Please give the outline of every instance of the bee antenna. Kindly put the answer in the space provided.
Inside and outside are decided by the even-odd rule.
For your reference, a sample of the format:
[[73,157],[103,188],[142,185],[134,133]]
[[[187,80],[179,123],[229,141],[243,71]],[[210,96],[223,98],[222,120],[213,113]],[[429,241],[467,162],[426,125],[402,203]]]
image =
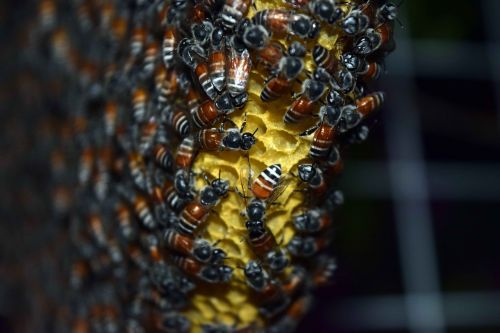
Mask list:
[[258,130],[258,128],[256,128],[252,134],[252,135],[256,135],[255,134]]

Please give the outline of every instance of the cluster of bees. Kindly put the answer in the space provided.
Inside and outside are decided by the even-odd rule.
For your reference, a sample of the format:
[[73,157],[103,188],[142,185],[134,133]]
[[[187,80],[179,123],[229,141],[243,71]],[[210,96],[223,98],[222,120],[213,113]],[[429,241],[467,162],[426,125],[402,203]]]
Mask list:
[[[52,158],[55,216],[67,220],[70,243],[68,293],[60,331],[91,332],[291,332],[310,306],[312,290],[329,282],[336,268],[335,260],[325,252],[331,240],[332,211],[343,201],[341,193],[331,188],[331,183],[343,168],[341,154],[349,144],[364,140],[368,134],[367,119],[383,104],[383,92],[366,92],[367,86],[381,74],[383,58],[394,48],[392,33],[398,5],[383,1],[343,2],[332,0],[288,0],[273,4],[249,0],[138,0],[132,1],[86,0],[63,4],[53,0],[41,1],[37,23],[31,29],[30,43],[34,63],[43,64],[61,84],[57,99],[66,124]],[[260,138],[257,130],[245,131],[252,110],[247,107],[251,100],[265,108],[278,100],[289,101],[282,119],[283,128],[293,132],[293,126],[315,120],[313,126],[293,134],[309,142],[308,155],[292,170],[280,163],[269,164],[254,177],[249,155]],[[186,311],[191,307],[193,295],[213,284],[213,297],[236,279],[237,270],[243,271],[243,283],[255,299],[260,321],[249,323],[208,322],[194,325]],[[254,255],[244,263],[236,263],[220,244],[204,237],[207,221],[231,194],[241,198],[241,216],[246,232],[243,239]],[[266,219],[293,180],[305,202],[292,219],[294,235],[283,245],[266,224]],[[199,154],[218,154],[219,158],[227,152],[236,152],[247,161],[247,174],[234,183],[219,170],[195,170],[193,166]],[[338,35],[334,48],[328,48],[319,42],[321,36]],[[252,83],[263,78],[258,95],[248,92]],[[243,113],[241,126],[236,125],[232,116]]]

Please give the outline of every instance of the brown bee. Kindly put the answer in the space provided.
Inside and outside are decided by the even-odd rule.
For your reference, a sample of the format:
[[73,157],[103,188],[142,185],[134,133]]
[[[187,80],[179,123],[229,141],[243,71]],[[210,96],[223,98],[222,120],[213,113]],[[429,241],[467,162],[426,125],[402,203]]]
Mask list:
[[330,150],[337,132],[336,127],[340,120],[342,113],[341,109],[338,107],[329,106],[322,106],[320,110],[320,115],[321,119],[320,123],[312,128],[307,130],[300,134],[300,136],[306,136],[314,132],[315,132],[309,154],[312,158],[317,159],[325,158]]
[[146,41],[147,33],[144,27],[138,25],[134,27],[131,34],[130,51],[131,55],[134,57],[138,56],[143,50],[145,46]]
[[138,87],[133,91],[132,96],[132,102],[133,114],[134,118],[137,122],[141,122],[145,120],[146,114],[146,110],[149,96],[147,91],[143,88]]
[[334,54],[330,51],[324,47],[320,45],[315,45],[312,52],[312,57],[315,64],[319,67],[323,68],[333,75],[337,68],[338,62]]
[[191,256],[200,262],[207,263],[217,264],[226,257],[225,251],[212,247],[209,242],[203,239],[195,239],[181,234],[174,229],[170,228],[165,231],[163,238],[166,242],[167,247],[180,253],[186,256]]
[[268,44],[263,48],[256,50],[256,55],[257,65],[263,67],[268,70],[272,70],[278,66],[280,61],[284,56],[284,51],[281,45],[275,42],[274,42]]
[[168,26],[164,33],[162,45],[162,56],[163,62],[166,68],[170,68],[172,65],[174,58],[174,52],[176,45],[176,30],[174,26]]
[[294,216],[292,221],[295,229],[299,232],[306,233],[314,233],[326,230],[332,223],[331,218],[328,212],[324,210],[317,208],[308,210],[301,214]]
[[135,194],[133,201],[133,207],[136,214],[139,219],[145,227],[151,230],[156,227],[157,223],[149,207],[147,200],[143,195]]
[[245,105],[248,99],[248,94],[245,92],[239,95],[232,97],[229,92],[225,92],[216,99],[215,101],[209,100],[204,101],[196,110],[191,112],[192,119],[195,125],[199,128],[205,128],[213,125],[219,116],[224,116],[229,114],[233,112],[235,108],[239,108]]
[[211,37],[211,51],[209,55],[208,59],[210,78],[214,85],[217,90],[221,92],[225,86],[226,82],[226,58],[225,45],[224,32],[221,28],[217,28],[212,31]]
[[248,12],[249,8],[253,1],[254,0],[229,0],[225,1],[221,11],[220,15],[222,22],[221,22],[224,27],[228,29],[233,29],[240,20],[245,17]]
[[320,197],[327,191],[328,187],[326,180],[321,169],[315,165],[311,164],[300,164],[298,167],[298,175],[300,180],[308,184],[308,188],[311,193]]
[[144,190],[146,186],[146,166],[143,157],[143,155],[138,152],[131,152],[128,156],[128,163],[129,169],[132,179],[136,186]]
[[283,9],[267,9],[258,12],[253,16],[252,20],[254,24],[261,25],[265,27],[269,32],[281,35],[288,34],[292,34],[302,38],[314,38],[318,35],[320,27],[318,22],[312,19],[308,16],[304,14],[297,14],[292,11]]
[[322,250],[328,246],[330,242],[328,237],[324,236],[312,237],[314,236],[303,236],[295,235],[290,241],[287,246],[288,251],[295,257],[308,257],[312,256]]
[[195,142],[192,136],[187,136],[189,137],[184,138],[178,148],[175,157],[175,163],[178,168],[189,168],[193,162],[196,154],[195,147]]
[[180,268],[185,272],[190,275],[198,278],[206,282],[211,283],[223,283],[227,282],[231,279],[233,271],[229,266],[223,265],[211,265],[202,263],[192,258],[183,256],[172,255],[172,261]]
[[269,101],[274,100],[278,98],[288,92],[291,88],[291,83],[302,71],[304,67],[304,64],[302,59],[298,57],[286,56],[281,59],[278,66],[278,74],[271,78],[265,81],[265,85],[260,95],[261,101]]
[[242,133],[246,124],[245,120],[239,130],[236,128],[231,128],[227,130],[224,130],[223,125],[219,128],[213,128],[201,130],[196,136],[197,142],[201,150],[210,151],[239,150],[249,150],[256,142],[254,135],[257,129],[252,133],[248,132]]
[[283,118],[284,123],[294,123],[298,122],[302,119],[312,114],[317,101],[321,98],[324,93],[326,89],[326,84],[318,80],[308,80],[310,79],[304,81],[303,86],[303,92],[298,98],[294,100],[292,104],[288,109]]
[[153,140],[157,132],[158,125],[156,120],[155,117],[151,117],[148,122],[142,125],[141,129],[141,133],[139,141],[139,145],[138,149],[141,154],[144,154],[150,150],[153,144]]
[[190,126],[189,122],[188,117],[185,112],[181,109],[179,108],[175,108],[175,110],[171,112],[167,115],[167,123],[174,128],[177,133],[182,137],[186,137],[190,132]]
[[355,105],[356,107],[356,111],[360,113],[364,117],[370,114],[374,111],[380,108],[384,101],[385,95],[383,92],[375,92],[356,100]]

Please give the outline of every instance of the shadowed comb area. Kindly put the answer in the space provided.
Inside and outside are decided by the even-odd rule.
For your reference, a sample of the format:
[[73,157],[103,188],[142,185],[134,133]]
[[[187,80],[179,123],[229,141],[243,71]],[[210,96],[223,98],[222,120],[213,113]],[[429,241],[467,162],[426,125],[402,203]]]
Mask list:
[[371,83],[380,76],[384,57],[394,48],[392,32],[398,6],[385,1],[289,0],[285,1],[250,0],[102,1],[89,0],[64,2],[46,0],[38,2],[38,15],[24,27],[22,56],[40,101],[37,105],[45,116],[36,135],[40,144],[50,155],[51,229],[57,242],[47,245],[41,256],[56,260],[45,273],[58,283],[38,291],[40,316],[51,321],[52,332],[273,332],[292,332],[313,303],[312,291],[331,282],[337,265],[331,253],[332,227],[337,225],[335,211],[343,202],[342,193],[333,186],[343,167],[343,158],[350,144],[366,140],[375,113],[384,102],[384,92],[371,90]]

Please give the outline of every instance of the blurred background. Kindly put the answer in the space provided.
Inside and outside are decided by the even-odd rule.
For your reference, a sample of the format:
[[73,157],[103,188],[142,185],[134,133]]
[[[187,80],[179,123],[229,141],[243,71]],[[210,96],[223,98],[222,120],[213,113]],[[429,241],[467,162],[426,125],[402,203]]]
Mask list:
[[396,28],[397,50],[386,59],[386,75],[381,77],[378,88],[387,92],[387,100],[367,142],[352,147],[339,187],[345,192],[345,204],[339,213],[335,247],[339,267],[334,286],[320,292],[315,308],[303,323],[299,332],[486,333],[500,332],[500,20],[500,0],[462,1],[407,0],[400,7],[400,18],[403,28]]
[[[500,0],[462,1],[406,0],[400,8],[401,27],[396,28],[397,50],[386,59],[386,72],[376,88],[387,92],[387,101],[366,143],[352,147],[346,162],[346,170],[337,187],[344,191],[346,204],[338,211],[338,225],[334,252],[338,259],[338,273],[332,286],[320,291],[314,309],[301,325],[298,332],[339,333],[357,332],[432,333],[500,333],[500,18]],[[12,152],[8,138],[16,138],[16,125],[31,123],[27,121],[8,122],[17,114],[0,96],[0,117],[2,133],[1,148],[10,154],[0,156],[1,176],[1,216],[9,221],[46,212],[39,202],[29,202],[33,197],[23,196],[23,187],[34,184],[43,192],[44,184],[39,168],[28,161],[19,168],[8,163],[13,154],[25,154],[26,150]],[[0,5],[0,38],[5,42],[16,23],[15,6]],[[5,320],[13,310],[9,300],[20,296],[11,288],[0,288],[0,331],[8,332]],[[26,240],[30,227],[2,223],[0,231],[5,234],[22,227],[28,229],[16,233],[20,247],[35,246]],[[3,251],[0,243],[0,263],[14,262],[21,256]],[[10,63],[16,52],[0,52],[2,63]],[[25,202],[31,211],[12,209],[13,202]],[[23,183],[7,181],[18,173],[27,174]],[[3,79],[16,70],[3,65],[0,72]],[[17,142],[16,147],[30,148],[29,137],[26,142]],[[10,186],[16,190],[16,198],[9,195]],[[0,92],[7,92],[9,87],[3,85]],[[9,289],[11,294],[1,294]]]

